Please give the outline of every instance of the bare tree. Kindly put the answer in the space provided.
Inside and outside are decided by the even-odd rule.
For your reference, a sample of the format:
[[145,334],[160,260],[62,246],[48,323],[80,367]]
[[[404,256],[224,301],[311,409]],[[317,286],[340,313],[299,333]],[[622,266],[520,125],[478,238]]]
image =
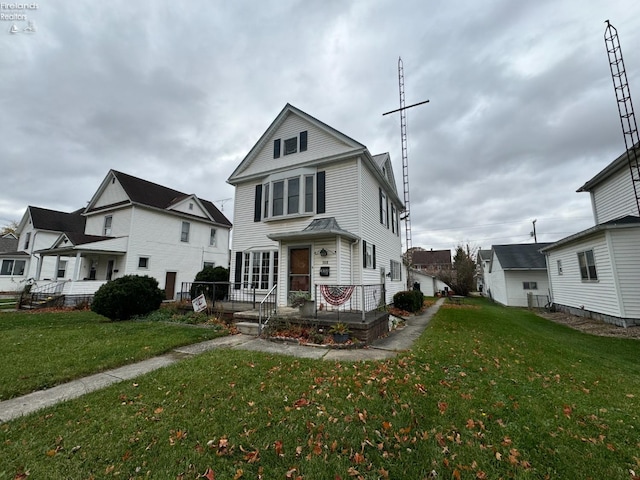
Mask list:
[[14,234],[16,237],[17,235],[18,222],[14,220],[12,221],[11,221],[6,225],[0,228],[0,237],[9,234]]

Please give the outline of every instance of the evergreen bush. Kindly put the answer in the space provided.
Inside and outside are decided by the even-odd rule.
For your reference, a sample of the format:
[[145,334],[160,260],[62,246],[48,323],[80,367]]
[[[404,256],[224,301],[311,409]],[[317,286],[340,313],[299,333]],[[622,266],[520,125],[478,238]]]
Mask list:
[[409,312],[417,312],[421,310],[423,305],[424,297],[423,293],[418,290],[413,290],[411,291],[401,291],[396,293],[393,298],[393,302],[395,307]]
[[[227,284],[218,284],[214,285],[193,285],[190,292],[192,300],[201,294],[204,294],[206,298],[216,300],[223,300],[227,297],[229,285]],[[194,283],[201,282],[229,282],[229,270],[223,267],[213,267],[207,266],[197,274],[194,280]]]
[[91,304],[91,310],[114,321],[129,319],[137,315],[145,315],[159,308],[165,296],[164,291],[158,288],[158,281],[154,278],[148,276],[126,275],[105,284],[98,289]]

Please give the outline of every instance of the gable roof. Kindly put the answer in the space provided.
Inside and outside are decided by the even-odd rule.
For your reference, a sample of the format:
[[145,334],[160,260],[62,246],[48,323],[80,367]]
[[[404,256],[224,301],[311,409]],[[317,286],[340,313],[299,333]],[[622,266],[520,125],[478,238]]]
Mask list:
[[272,137],[278,129],[290,115],[296,115],[329,134],[337,138],[350,147],[349,154],[366,151],[366,147],[357,141],[301,110],[288,103],[287,103],[259,139],[249,152],[232,173],[227,180],[228,183],[233,184],[242,178],[242,173],[254,160],[264,146]]
[[0,238],[0,253],[15,252],[18,247],[18,239],[6,236]]
[[[499,245],[492,246],[492,249],[500,264],[504,270],[546,270],[546,264],[545,257],[539,250],[552,244],[550,243],[535,243],[531,244],[521,244]],[[492,258],[491,267],[493,264],[493,256]]]
[[559,247],[581,239],[598,232],[623,228],[636,228],[640,227],[640,217],[628,215],[617,219],[614,219],[587,229],[559,240],[557,242],[551,243],[541,249],[545,253]]
[[87,207],[84,213],[88,213],[97,210],[93,205],[106,186],[109,179],[115,177],[123,188],[131,203],[159,209],[166,210],[177,202],[186,198],[191,197],[200,202],[203,207],[210,216],[212,221],[221,225],[231,227],[231,222],[217,208],[212,202],[198,198],[197,196],[188,194],[145,180],[111,169]]
[[32,206],[28,206],[28,211],[31,218],[32,224],[35,229],[62,232],[84,232],[86,219],[80,214],[81,210],[69,213]]
[[451,265],[451,250],[414,250],[412,253],[412,264],[415,265],[443,265],[441,264]]
[[[629,167],[627,152],[632,153],[632,149],[624,152],[612,162],[578,189],[577,192],[590,192],[595,187],[620,170],[624,168],[628,169]],[[635,153],[640,161],[640,142],[635,145]]]
[[477,254],[477,258],[478,262],[487,261],[491,259],[492,250],[484,250],[480,249]]

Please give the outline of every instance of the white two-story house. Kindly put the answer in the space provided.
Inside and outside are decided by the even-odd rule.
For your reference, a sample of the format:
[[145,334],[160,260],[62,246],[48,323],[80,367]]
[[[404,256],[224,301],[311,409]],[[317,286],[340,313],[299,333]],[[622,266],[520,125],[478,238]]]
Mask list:
[[[231,222],[209,201],[111,169],[82,213],[84,227],[82,231],[66,231],[57,235],[54,241],[36,252],[42,258],[41,265],[47,265],[46,258],[54,259],[54,272],[61,272],[61,265],[65,265],[64,275],[57,274],[52,278],[65,296],[91,295],[105,282],[126,275],[144,275],[154,277],[165,291],[167,299],[174,299],[183,282],[192,282],[198,272],[208,265],[228,268]],[[35,276],[40,287],[48,275],[39,270]]]
[[[354,286],[373,286],[368,295],[373,297],[374,306],[389,303],[396,292],[405,289],[400,231],[400,215],[403,208],[397,191],[389,154],[371,155],[365,146],[288,103],[227,180],[235,189],[234,230],[231,263],[231,277],[237,289],[256,289],[262,296],[275,288],[278,306],[285,306],[290,302],[291,292],[308,292],[319,310],[341,303],[341,295],[347,295]],[[330,291],[326,286],[338,287]]]
[[560,240],[542,249],[546,259],[553,302],[557,308],[575,314],[597,318],[621,326],[640,325],[640,220],[633,181],[625,152],[580,188],[577,192],[588,192],[591,197],[595,226]]

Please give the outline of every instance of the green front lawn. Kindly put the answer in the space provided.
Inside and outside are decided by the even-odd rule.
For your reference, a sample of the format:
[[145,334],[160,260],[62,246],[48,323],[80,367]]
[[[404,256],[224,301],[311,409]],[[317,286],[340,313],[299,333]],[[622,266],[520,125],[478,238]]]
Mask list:
[[638,341],[589,336],[552,323],[522,310],[500,308],[480,301],[462,306],[443,306],[412,350],[392,360],[361,363],[315,361],[248,351],[215,350],[152,373],[0,426],[0,479],[29,478],[278,479],[545,479],[633,479],[640,471],[640,345]]
[[197,328],[169,323],[139,321],[111,322],[89,311],[62,311],[45,313],[5,312],[0,314],[0,401],[37,390],[50,387],[72,379],[131,363],[164,353],[178,346],[202,341],[226,334],[221,328]]

